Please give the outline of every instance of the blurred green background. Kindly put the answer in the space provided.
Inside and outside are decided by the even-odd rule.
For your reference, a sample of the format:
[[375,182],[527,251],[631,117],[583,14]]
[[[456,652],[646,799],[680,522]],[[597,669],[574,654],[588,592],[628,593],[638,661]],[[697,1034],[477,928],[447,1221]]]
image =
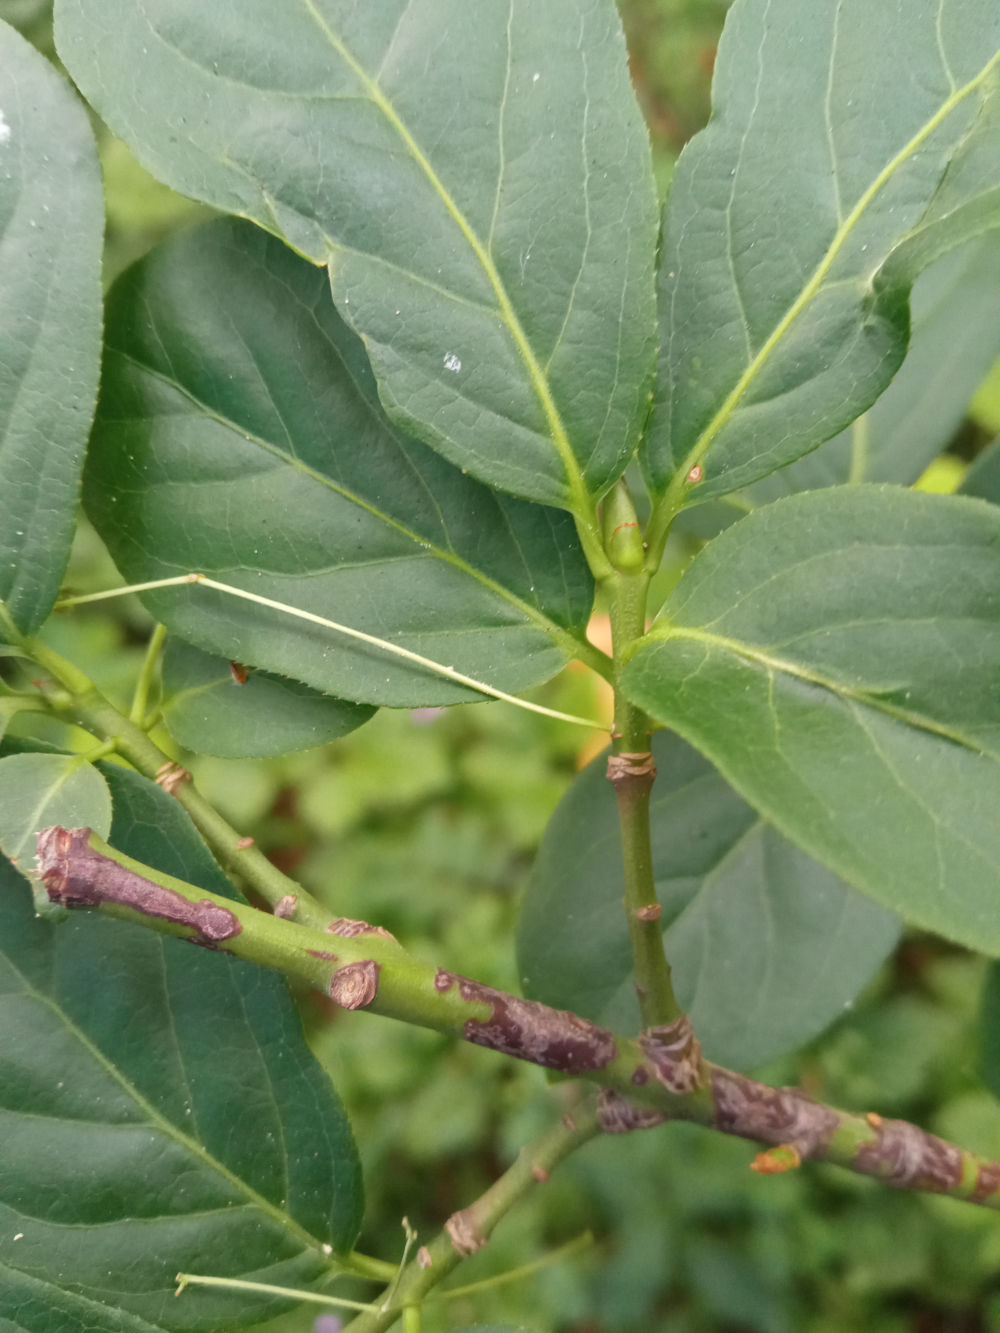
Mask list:
[[[749,1171],[754,1147],[677,1124],[666,1130],[597,1142],[569,1161],[501,1226],[487,1250],[461,1268],[463,1284],[523,1264],[590,1230],[594,1241],[581,1253],[517,1283],[426,1309],[425,1333],[496,1320],[559,1333],[978,1333],[1000,1328],[1000,1218],[960,1204],[898,1193],[822,1167],[766,1178]],[[585,755],[577,730],[497,704],[418,714],[385,711],[335,746],[274,760],[235,763],[183,755],[164,732],[156,738],[193,770],[198,783],[232,821],[338,913],[383,923],[420,956],[504,988],[517,988],[512,942],[520,889],[548,817]],[[390,1261],[401,1256],[404,1214],[425,1238],[480,1192],[575,1093],[568,1085],[549,1087],[540,1071],[370,1016],[336,1012],[313,995],[302,995],[304,1021],[353,1118],[367,1176],[368,1210],[359,1247]],[[913,1119],[982,1152],[1000,1156],[1000,1108],[980,1073],[980,997],[988,973],[984,961],[930,938],[910,936],[868,990],[820,1043],[763,1074],[829,1101]],[[659,186],[665,194],[678,151],[707,118],[713,54],[727,5],[721,0],[628,0],[622,5],[638,92],[651,130]],[[107,281],[164,236],[207,212],[151,180],[119,142],[97,126],[107,181]],[[124,704],[129,697],[151,624],[137,601],[54,618],[47,637]],[[1000,368],[977,395],[947,457],[927,482],[951,490],[969,459],[1000,429]],[[117,575],[92,532],[82,525],[67,581],[77,591],[114,585]],[[569,671],[534,696],[560,709],[589,715],[607,703],[586,673]],[[51,57],[51,19],[45,0],[0,0],[0,12]],[[309,1333],[316,1307],[267,1324],[272,1333]],[[689,549],[678,543],[667,579],[674,578]],[[52,724],[46,738],[66,742]]]

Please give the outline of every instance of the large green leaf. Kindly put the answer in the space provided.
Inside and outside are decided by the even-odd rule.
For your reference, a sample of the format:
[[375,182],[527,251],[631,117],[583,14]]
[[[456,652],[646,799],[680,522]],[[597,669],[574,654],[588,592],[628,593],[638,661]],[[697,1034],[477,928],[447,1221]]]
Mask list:
[[[382,412],[361,342],[337,316],[320,272],[248,223],[221,220],[174,239],[120,279],[109,301],[105,375],[85,486],[87,509],[127,579],[141,581],[195,570],[392,641],[509,692],[552,676],[579,649],[592,599],[592,584],[569,516],[493,492],[399,432]],[[172,631],[215,654],[287,675],[343,698],[396,705],[446,703],[482,697],[376,649],[211,591],[185,587],[148,596],[148,606]]]
[[913,483],[952,440],[964,417],[970,399],[1000,353],[1000,316],[997,309],[1000,290],[1000,235],[992,233],[939,260],[917,280],[912,293],[912,330],[907,356],[895,377],[870,410],[817,449],[745,489],[687,510],[680,520],[682,529],[709,537],[750,510],[784,495],[851,482]]
[[[203,1271],[295,1286],[332,1270],[324,1246],[345,1251],[357,1235],[361,1197],[358,1162],[345,1116],[328,1082],[306,1046],[293,1004],[280,977],[131,925],[77,914],[58,928],[33,918],[29,896],[6,862],[0,861],[0,982],[4,1020],[0,1061],[0,1326],[32,1333],[150,1333],[154,1330],[219,1330],[278,1310],[274,1299],[194,1290],[174,1299],[174,1274]],[[175,801],[134,773],[104,764],[116,803],[111,840],[128,854],[218,893],[233,892]]]
[[517,494],[586,512],[586,490],[602,492],[625,467],[645,412],[655,341],[653,262],[656,232],[655,199],[647,139],[628,81],[624,43],[612,0],[521,0],[472,6],[464,0],[389,0],[361,7],[350,0],[301,0],[291,5],[252,0],[221,10],[188,0],[69,0],[56,6],[58,50],[87,98],[153,173],[180,191],[259,222],[316,262],[329,264],[334,294],[342,314],[365,339],[385,405],[395,419],[469,472]]
[[175,740],[195,752],[233,758],[270,757],[320,745],[349,733],[371,717],[373,709],[326,697],[295,681],[252,670],[242,680],[238,665],[209,655],[176,639],[169,642],[163,658],[164,722]]
[[692,563],[624,674],[629,696],[704,752],[741,793],[785,834],[857,887],[912,921],[988,952],[1000,952],[996,889],[1000,865],[1000,597],[1000,509],[979,501],[873,485],[811,492],[782,500],[745,518],[711,542]]
[[643,451],[646,471],[656,492],[700,462],[705,476],[691,497],[703,498],[738,488],[799,457],[849,424],[885,388],[907,349],[909,288],[919,271],[938,254],[1000,223],[1000,12],[993,0],[913,0],[905,5],[872,5],[869,0],[737,0],[729,14],[716,68],[713,121],[682,153],[668,201],[660,281],[661,353],[654,415]]
[[103,211],[100,171],[85,111],[53,67],[5,23],[0,22],[0,594],[21,629],[30,633],[45,619],[55,599],[68,555],[75,518],[79,478],[97,390],[100,344],[100,275]]
[[[842,1013],[892,947],[898,935],[898,919],[860,895],[766,824],[702,756],[673,734],[661,733],[652,738],[658,773],[651,804],[653,870],[675,988],[709,1057],[745,1069],[798,1047]],[[639,1015],[622,893],[621,843],[615,795],[605,776],[606,756],[600,756],[576,779],[550,823],[526,891],[518,929],[518,962],[526,995],[624,1030],[637,1030]]]

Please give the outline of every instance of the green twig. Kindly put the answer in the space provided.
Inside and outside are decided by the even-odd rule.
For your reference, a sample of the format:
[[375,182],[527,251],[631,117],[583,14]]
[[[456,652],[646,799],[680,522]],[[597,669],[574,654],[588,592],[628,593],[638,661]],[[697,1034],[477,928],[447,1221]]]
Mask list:
[[650,719],[629,700],[620,681],[630,653],[644,634],[649,575],[641,572],[618,574],[607,583],[614,652],[615,725],[613,729],[614,751],[608,762],[608,777],[616,791],[623,853],[624,905],[633,957],[636,988],[644,1027],[649,1028],[673,1022],[682,1012],[674,994],[669,964],[665,953],[652,862],[649,803],[656,772],[650,749]]
[[[575,1016],[421,963],[377,933],[334,935],[275,917],[186,883],[125,857],[88,831],[52,828],[39,834],[38,871],[50,899],[71,907],[88,907],[282,971],[321,990],[344,1009],[361,1008],[432,1029],[601,1086],[599,1124],[608,1133],[626,1132],[678,1119],[772,1146],[781,1152],[762,1154],[755,1166],[763,1172],[787,1170],[807,1159],[826,1161],[905,1189],[931,1191],[1000,1211],[1000,1163],[981,1158],[904,1121],[885,1119],[873,1112],[855,1114],[818,1103],[794,1088],[774,1088],[704,1060],[683,1021],[631,1038],[618,1035]],[[460,1249],[509,1197],[499,1181],[484,1203],[453,1217],[450,1235]],[[550,1164],[545,1154],[515,1164],[513,1180],[542,1179]],[[411,1264],[398,1289],[402,1304],[423,1291]],[[361,1333],[388,1325],[359,1325]],[[558,1138],[549,1145],[560,1158]]]
[[157,746],[144,731],[111,704],[84,673],[39,640],[20,639],[25,651],[61,688],[57,696],[49,696],[50,710],[69,718],[93,734],[114,743],[117,752],[145,776],[166,786],[186,811],[226,871],[237,880],[247,885],[273,906],[294,897],[297,920],[319,927],[327,925],[332,913],[268,861],[251,839],[241,836],[197,790],[184,770]]
[[[543,1183],[565,1157],[599,1133],[600,1127],[595,1108],[591,1106],[566,1117],[520,1153],[516,1161],[475,1203],[451,1217],[440,1234],[419,1252],[416,1260],[403,1271],[395,1291],[392,1309],[359,1314],[349,1325],[350,1333],[382,1333],[393,1325],[401,1313],[419,1308],[433,1288],[449,1275],[463,1258],[483,1247],[500,1221],[520,1199]],[[465,1289],[442,1293],[433,1300],[445,1301],[468,1290],[483,1289],[487,1284],[476,1283]],[[507,1275],[501,1275],[499,1279],[490,1280],[494,1285]]]

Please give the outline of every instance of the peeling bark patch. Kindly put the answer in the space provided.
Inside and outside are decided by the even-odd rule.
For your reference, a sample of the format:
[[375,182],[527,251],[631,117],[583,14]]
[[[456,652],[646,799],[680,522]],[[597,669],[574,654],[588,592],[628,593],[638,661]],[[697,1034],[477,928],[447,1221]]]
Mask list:
[[168,794],[173,795],[178,787],[191,781],[191,773],[179,764],[173,761],[168,761],[157,770],[154,779],[156,783]]
[[376,997],[380,970],[378,963],[369,959],[346,965],[335,972],[330,983],[329,992],[332,999],[338,1006],[351,1010],[363,1008],[371,1004]]
[[640,1065],[634,1071],[631,1077],[632,1084],[636,1086],[644,1086],[649,1081],[649,1073],[644,1067]]
[[660,920],[662,913],[661,904],[648,904],[636,910],[636,917],[642,924],[650,924]]
[[311,956],[327,961],[338,962],[338,956],[330,952],[321,950],[308,949],[306,952]]
[[207,899],[193,902],[181,894],[150,881],[89,847],[90,828],[68,829],[55,826],[39,833],[37,839],[38,868],[49,898],[70,907],[97,907],[103,904],[117,904],[147,915],[191,927],[196,933],[194,942],[212,946],[241,933],[241,924],[232,912]]
[[974,1202],[981,1203],[986,1201],[1000,1189],[1000,1162],[991,1161],[981,1165],[977,1172],[975,1189],[972,1197]]
[[890,1185],[902,1188],[915,1188],[933,1192],[952,1192],[962,1179],[962,1154],[959,1149],[912,1124],[897,1120],[883,1120],[871,1142],[862,1144],[855,1154],[854,1164],[857,1170],[878,1177]]
[[786,1145],[795,1148],[802,1158],[824,1158],[830,1138],[841,1123],[838,1113],[830,1108],[817,1104],[796,1088],[773,1088],[729,1071],[712,1069],[711,1088],[715,1110],[712,1125],[723,1132],[777,1146]]
[[550,1173],[546,1168],[538,1164],[532,1165],[532,1176],[535,1181],[540,1184],[547,1183],[550,1178]]
[[293,918],[297,909],[297,896],[293,894],[289,894],[283,896],[273,908],[273,915],[278,918],[283,919],[289,919]]
[[454,1249],[461,1257],[466,1257],[484,1248],[488,1238],[481,1233],[469,1210],[454,1213],[445,1223],[445,1228],[451,1240]]
[[329,923],[324,929],[329,933],[346,938],[352,938],[365,935],[375,935],[395,941],[395,937],[387,930],[380,926],[374,926],[366,922],[347,918],[340,918]]
[[417,1263],[420,1268],[424,1270],[431,1268],[433,1265],[433,1259],[429,1250],[426,1246],[422,1246],[418,1249],[417,1256]]
[[439,992],[444,992],[450,989],[457,979],[458,976],[438,967],[435,974],[434,983],[435,990]]
[[535,1064],[570,1074],[602,1069],[617,1057],[618,1049],[612,1033],[576,1015],[502,992],[470,979],[439,971],[435,979],[436,988],[443,991],[457,980],[462,1000],[490,1007],[489,1019],[468,1019],[464,1031],[468,1041]]
[[653,1128],[663,1124],[668,1118],[665,1113],[635,1106],[613,1089],[603,1088],[598,1095],[598,1120],[603,1132],[615,1134],[631,1132],[635,1130]]
[[621,784],[634,780],[642,780],[651,783],[655,779],[657,771],[651,752],[625,752],[609,756],[607,767],[607,778],[616,789]]
[[670,1024],[648,1029],[639,1036],[638,1044],[653,1066],[657,1078],[670,1092],[680,1095],[694,1092],[701,1086],[702,1078],[701,1048],[688,1019],[683,1016]]

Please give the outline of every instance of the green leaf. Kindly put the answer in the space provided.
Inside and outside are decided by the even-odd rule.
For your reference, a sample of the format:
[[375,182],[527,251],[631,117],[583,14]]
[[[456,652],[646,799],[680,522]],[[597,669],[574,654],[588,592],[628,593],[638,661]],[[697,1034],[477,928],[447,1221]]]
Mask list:
[[983,1081],[996,1098],[1000,1098],[1000,963],[990,963],[983,988],[979,1019],[979,1050],[980,1070]]
[[180,744],[196,752],[231,758],[269,757],[318,746],[349,733],[373,716],[374,709],[323,696],[298,682],[252,670],[240,684],[229,661],[211,656],[178,640],[170,640],[163,659],[164,720],[169,732]]
[[[133,926],[76,912],[59,928],[35,919],[13,871],[0,861],[0,980],[4,1017],[0,1072],[0,1325],[36,1333],[150,1333],[154,1330],[217,1330],[276,1313],[283,1305],[272,1299],[194,1289],[174,1299],[174,1274],[194,1270],[300,1287],[334,1270],[322,1247],[347,1250],[355,1238],[362,1204],[358,1162],[344,1112],[305,1043],[293,1003],[281,978],[248,965]],[[111,841],[130,855],[217,893],[233,892],[176,802],[135,773],[104,765],[116,802]]]
[[622,472],[635,445],[645,410],[655,343],[653,264],[656,234],[655,195],[647,136],[629,85],[623,36],[611,0],[559,0],[470,6],[463,0],[396,0],[362,8],[346,0],[313,0],[288,8],[254,0],[223,17],[182,0],[71,0],[56,6],[57,48],[88,99],[154,176],[218,208],[252,218],[317,263],[328,264],[337,307],[365,341],[387,410],[393,418],[473,475],[517,494],[592,515],[587,492],[602,492]]
[[34,864],[35,836],[41,829],[57,824],[67,827],[89,827],[106,839],[111,828],[112,800],[107,783],[94,766],[72,755],[25,753],[0,757],[0,850],[27,874]]
[[994,442],[978,456],[966,475],[960,488],[961,493],[987,500],[995,504],[1000,504],[1000,438]]
[[642,455],[651,486],[659,494],[674,480],[670,505],[682,497],[690,467],[703,463],[705,480],[690,495],[698,500],[735,490],[797,458],[845,427],[878,397],[902,361],[908,338],[907,294],[918,272],[937,255],[1000,223],[1000,11],[991,0],[915,0],[904,6],[878,6],[863,0],[737,0],[730,11],[716,64],[713,121],[683,152],[669,195],[660,278],[661,353],[654,414]]
[[[766,824],[701,755],[672,733],[652,738],[658,773],[651,804],[652,856],[666,950],[679,1000],[689,1014],[707,1055],[729,1066],[746,1069],[797,1048],[841,1014],[894,945],[899,928],[895,917],[861,896]],[[625,912],[617,806],[602,754],[577,777],[549,825],[523,901],[518,932],[518,960],[526,995],[625,1031],[640,1025]]]
[[[512,693],[548,678],[581,651],[594,588],[569,516],[496,493],[475,482],[394,427],[382,411],[361,342],[337,316],[321,273],[251,225],[224,219],[175,238],[121,278],[109,299],[105,377],[85,483],[87,510],[127,579],[139,582],[194,570],[390,640]],[[172,632],[214,654],[289,676],[342,698],[399,706],[451,703],[483,697],[378,650],[209,590],[184,587],[146,596],[147,606]]]
[[970,399],[1000,353],[1000,320],[996,319],[997,291],[1000,286],[1000,236],[991,234],[943,258],[917,280],[912,292],[912,331],[906,358],[892,382],[870,410],[821,447],[740,492],[688,510],[682,520],[683,528],[708,538],[747,512],[784,495],[862,480],[912,484],[950,443],[963,420]]
[[784,499],[747,517],[710,543],[692,563],[625,671],[624,687],[633,700],[699,748],[761,813],[792,839],[855,886],[913,922],[989,953],[1000,952],[1000,922],[994,892],[1000,868],[1000,690],[1000,511],[980,501],[883,487],[836,487]]
[[46,618],[58,593],[74,528],[80,472],[95,402],[99,370],[103,209],[100,171],[87,115],[63,79],[22,37],[0,21],[0,293],[0,595],[21,630],[31,633]]

